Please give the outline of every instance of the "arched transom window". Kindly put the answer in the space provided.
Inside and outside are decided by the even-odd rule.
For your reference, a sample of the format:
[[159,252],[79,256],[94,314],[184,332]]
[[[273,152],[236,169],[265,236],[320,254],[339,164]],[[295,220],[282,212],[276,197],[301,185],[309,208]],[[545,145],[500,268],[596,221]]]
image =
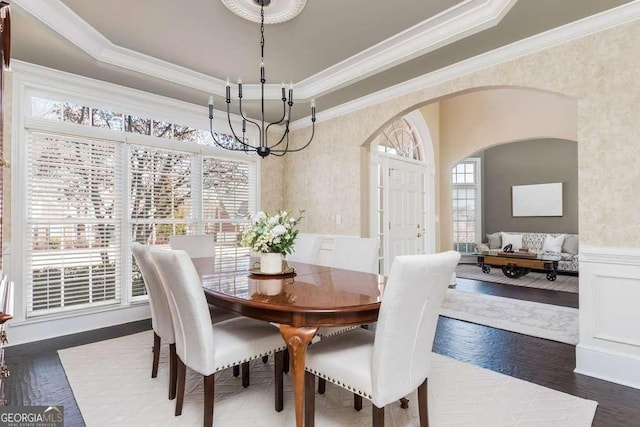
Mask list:
[[420,161],[423,160],[420,137],[416,131],[406,119],[402,118],[390,124],[377,138],[378,150],[396,156]]

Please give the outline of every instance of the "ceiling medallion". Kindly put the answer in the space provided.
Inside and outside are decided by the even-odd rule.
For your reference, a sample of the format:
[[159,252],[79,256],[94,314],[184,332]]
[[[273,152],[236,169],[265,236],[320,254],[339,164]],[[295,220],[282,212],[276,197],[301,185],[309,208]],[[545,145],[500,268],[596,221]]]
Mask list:
[[230,10],[237,15],[252,22],[261,23],[260,8],[261,3],[265,5],[264,24],[276,24],[286,22],[296,17],[306,6],[307,0],[221,0],[224,5]]

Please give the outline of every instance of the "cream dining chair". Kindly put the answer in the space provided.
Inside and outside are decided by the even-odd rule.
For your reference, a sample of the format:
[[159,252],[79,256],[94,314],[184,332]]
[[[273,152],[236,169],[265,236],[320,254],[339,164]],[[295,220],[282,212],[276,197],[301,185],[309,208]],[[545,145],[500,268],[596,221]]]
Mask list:
[[[378,274],[378,239],[370,238],[344,237],[335,237],[334,242],[330,265],[332,268],[336,268],[374,274]],[[347,327],[324,327],[319,329],[316,335],[320,340],[352,329],[355,327],[349,326]],[[323,393],[324,387],[321,381],[320,393]]]
[[439,254],[399,256],[394,260],[384,292],[375,333],[361,328],[312,344],[306,353],[305,399],[306,427],[314,426],[315,396],[315,376],[340,386],[370,400],[373,405],[373,426],[384,426],[384,407],[418,389],[418,403],[421,426],[428,426],[427,384],[431,366],[431,353],[440,309],[452,274],[461,256],[458,252],[451,251]]
[[174,329],[168,302],[166,294],[159,275],[150,254],[150,247],[134,242],[131,245],[132,253],[139,268],[148,294],[152,321],[152,328],[154,332],[153,357],[151,378],[156,378],[158,370],[161,342],[169,343],[169,399],[174,399],[176,395],[176,353]]
[[215,257],[215,242],[213,234],[205,234],[203,235],[175,235],[169,236],[170,248],[176,250],[184,250],[188,254],[190,258],[196,258]]
[[211,426],[213,421],[215,374],[225,369],[271,354],[276,353],[275,374],[275,408],[279,413],[283,408],[283,388],[282,357],[285,345],[279,332],[268,323],[244,317],[238,317],[212,325],[208,307],[199,276],[191,260],[185,251],[152,248],[150,251],[168,298],[174,329],[176,333],[177,375],[177,396],[175,414],[181,415],[184,397],[186,365],[204,376],[204,426]]
[[303,233],[299,233],[295,241],[292,253],[287,255],[286,259],[289,261],[311,264],[316,264],[321,244],[321,236],[317,235]]
[[[374,274],[378,274],[379,270],[378,255],[378,243],[377,239],[371,238],[345,237],[336,237],[334,240],[333,249],[330,260],[330,267]],[[322,340],[356,328],[356,326],[341,327],[321,327],[316,334],[316,338]],[[326,381],[320,378],[318,384],[318,393],[324,394],[326,386]],[[357,410],[361,409],[361,399],[354,395],[354,406]],[[377,292],[377,285],[374,290]]]

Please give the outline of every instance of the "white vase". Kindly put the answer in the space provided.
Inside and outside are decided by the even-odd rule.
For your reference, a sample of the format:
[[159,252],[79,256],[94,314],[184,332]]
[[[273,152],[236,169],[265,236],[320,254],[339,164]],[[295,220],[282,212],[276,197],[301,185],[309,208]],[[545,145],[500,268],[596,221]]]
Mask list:
[[278,253],[260,253],[260,270],[262,273],[271,274],[278,273],[282,272],[282,254]]
[[263,295],[270,296],[274,296],[280,294],[282,290],[282,279],[271,279],[267,280],[257,280],[257,292]]

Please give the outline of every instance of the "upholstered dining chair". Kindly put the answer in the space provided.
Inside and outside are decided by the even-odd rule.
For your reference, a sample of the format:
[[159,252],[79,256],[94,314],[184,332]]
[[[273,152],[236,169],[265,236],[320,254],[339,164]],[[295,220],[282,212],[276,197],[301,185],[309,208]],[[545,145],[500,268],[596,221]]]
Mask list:
[[181,415],[184,397],[186,365],[204,376],[204,426],[211,426],[213,421],[215,374],[227,368],[245,363],[263,356],[276,353],[275,364],[275,408],[279,413],[283,408],[283,352],[285,345],[280,333],[268,323],[244,317],[238,317],[212,325],[206,300],[198,274],[188,254],[180,250],[166,250],[151,248],[151,255],[158,270],[168,299],[176,337],[177,368],[177,396],[175,414]]
[[169,236],[170,248],[176,250],[184,250],[188,254],[190,258],[194,258],[215,257],[215,242],[213,234],[206,234],[204,235],[175,235]]
[[[209,258],[213,259],[215,256],[215,240],[213,234],[206,234],[204,235],[173,235],[169,236],[170,248],[176,250],[184,250],[188,254],[190,258]],[[235,314],[210,306],[210,310],[212,317],[233,317]],[[249,382],[249,368],[247,363],[242,366],[242,374],[243,386],[247,387]],[[240,366],[233,366],[233,375],[237,378],[240,374]],[[211,265],[214,265],[212,261]]]
[[[379,270],[378,263],[378,242],[376,238],[336,237],[334,242],[330,265],[333,268],[337,268],[374,274],[378,274]],[[352,325],[345,327],[324,327],[319,329],[316,335],[317,338],[324,339],[344,332],[355,328]],[[322,380],[319,385],[319,392],[324,393],[324,383]]]
[[338,268],[377,274],[379,270],[378,263],[378,240],[374,238],[342,237],[335,237],[334,242],[330,266],[334,268]]
[[176,385],[177,365],[174,329],[168,302],[166,294],[159,275],[150,254],[150,247],[134,242],[131,245],[132,252],[141,273],[148,295],[152,319],[152,328],[154,332],[153,357],[151,378],[156,378],[158,370],[161,342],[169,343],[169,399],[174,399],[176,395]]
[[312,264],[316,264],[321,244],[321,236],[303,233],[299,233],[295,241],[292,253],[287,255],[286,260],[291,261]]
[[418,389],[418,403],[421,426],[428,426],[427,384],[431,366],[431,353],[439,312],[452,274],[461,255],[457,252],[450,251],[441,254],[399,256],[395,259],[385,288],[375,332],[359,328],[326,340],[320,341],[310,346],[306,354],[305,397],[306,426],[314,426],[315,396],[315,376],[325,379],[370,400],[373,405],[373,426],[384,427],[384,407]]

